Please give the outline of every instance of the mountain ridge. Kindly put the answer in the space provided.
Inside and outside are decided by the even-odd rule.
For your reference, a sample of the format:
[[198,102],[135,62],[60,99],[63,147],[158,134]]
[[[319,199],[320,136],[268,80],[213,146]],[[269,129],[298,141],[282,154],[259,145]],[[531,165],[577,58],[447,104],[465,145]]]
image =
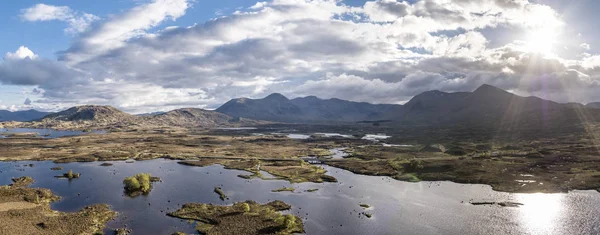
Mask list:
[[448,92],[433,90],[420,93],[403,105],[395,104],[374,104],[344,100],[336,98],[322,99],[315,96],[299,97],[290,99],[277,92],[260,99],[238,98],[230,100],[214,111],[194,108],[183,108],[151,115],[131,115],[110,106],[86,105],[73,107],[57,113],[50,114],[36,122],[49,126],[59,126],[67,122],[97,126],[157,126],[204,127],[254,125],[269,122],[296,123],[367,123],[371,121],[386,120],[405,125],[473,125],[514,128],[531,126],[538,128],[560,127],[573,123],[585,121],[594,121],[600,118],[600,109],[593,108],[597,103],[584,105],[577,103],[559,103],[533,96],[523,97],[490,85],[485,84],[470,92]]
[[132,128],[174,127],[199,128],[230,126],[256,125],[265,122],[260,122],[243,118],[236,118],[220,113],[213,111],[195,108],[185,108],[173,110],[165,113],[143,116],[132,115],[124,112],[111,106],[93,105],[82,105],[73,107],[59,112],[48,115],[36,121],[21,124],[22,127],[41,128],[70,129],[109,129]]
[[51,114],[51,112],[43,112],[32,109],[28,110],[16,111],[0,110],[0,122],[9,121],[30,121],[37,120],[47,115]]
[[458,124],[499,126],[508,124],[517,126],[528,125],[551,125],[562,126],[561,122],[576,121],[582,113],[590,113],[591,119],[600,118],[596,111],[587,106],[572,104],[563,104],[533,96],[525,97],[517,95],[491,85],[484,84],[470,92],[447,92],[436,90],[425,91],[415,96],[403,105],[391,104],[373,104],[365,102],[358,102],[336,99],[321,99],[315,96],[300,97],[292,99],[285,97],[278,93],[270,95],[262,99],[239,98],[231,100],[215,110],[236,117],[243,117],[261,120],[296,123],[333,122],[356,122],[382,120],[392,120],[400,123],[426,125],[447,125]]

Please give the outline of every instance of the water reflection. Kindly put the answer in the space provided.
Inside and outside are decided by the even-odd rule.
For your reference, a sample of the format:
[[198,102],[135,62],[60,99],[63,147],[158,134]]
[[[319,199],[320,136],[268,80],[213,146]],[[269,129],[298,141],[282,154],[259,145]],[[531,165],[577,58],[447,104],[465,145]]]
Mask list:
[[[57,138],[71,136],[77,136],[87,134],[91,132],[67,130],[42,129],[28,128],[0,128],[0,138],[6,138],[13,134],[24,134],[28,133],[35,137],[44,138]],[[105,131],[95,131],[95,130],[90,133],[105,133]]]
[[524,204],[519,209],[519,219],[522,223],[522,225],[529,234],[559,234],[557,227],[560,218],[563,212],[563,206],[564,208],[563,199],[566,194],[547,194],[537,193],[535,194],[517,194],[516,196],[520,203]]
[[[197,202],[224,205],[243,200],[254,200],[262,203],[274,200],[282,200],[294,206],[289,212],[302,217],[308,234],[386,234],[428,235],[437,234],[452,235],[475,234],[600,234],[600,194],[595,191],[574,191],[567,194],[516,194],[497,192],[486,185],[467,185],[448,182],[428,182],[410,183],[398,181],[385,177],[357,175],[341,169],[324,166],[328,173],[338,179],[338,183],[304,183],[294,184],[281,180],[244,179],[237,176],[249,172],[234,170],[226,170],[222,166],[196,167],[180,165],[176,161],[157,159],[132,163],[117,160],[112,167],[104,167],[98,162],[61,164],[67,170],[83,173],[80,179],[69,181],[53,178],[58,172],[49,169],[58,165],[51,162],[0,162],[0,185],[9,184],[12,177],[31,176],[37,181],[31,186],[51,189],[63,199],[52,204],[52,209],[71,212],[76,211],[90,204],[105,203],[120,213],[116,220],[109,223],[105,233],[110,234],[112,228],[128,227],[133,230],[133,234],[170,234],[176,231],[195,233],[194,225],[165,215],[169,211],[177,209],[184,203]],[[155,184],[149,196],[130,198],[123,194],[122,179],[141,172],[147,172],[162,179],[160,183]],[[479,206],[471,205],[468,201],[513,202],[524,203],[519,207]],[[222,188],[231,200],[221,201],[213,191],[217,186]],[[270,190],[290,186],[297,190],[293,193],[275,193]],[[369,219],[359,214],[366,211],[374,216]],[[368,210],[360,207],[363,203],[371,206]],[[319,189],[314,192],[306,192],[310,189]]]

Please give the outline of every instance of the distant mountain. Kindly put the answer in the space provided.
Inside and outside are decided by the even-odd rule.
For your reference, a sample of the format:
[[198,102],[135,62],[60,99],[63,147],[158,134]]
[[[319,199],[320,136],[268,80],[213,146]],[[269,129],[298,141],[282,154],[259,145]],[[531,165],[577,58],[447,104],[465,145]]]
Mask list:
[[13,112],[4,110],[0,110],[0,121],[18,121],[23,122],[37,120],[51,113],[47,112],[42,112],[35,110],[31,109],[33,110],[17,111]]
[[111,106],[89,105],[82,106],[78,106],[70,108],[64,111],[48,115],[41,119],[42,122],[63,121],[90,121],[102,123],[110,123],[127,122],[134,121],[138,118],[136,116],[126,113]]
[[243,118],[235,118],[218,112],[192,108],[179,109],[159,114],[147,116],[138,116],[129,114],[110,106],[86,105],[69,108],[69,109],[60,112],[48,115],[37,122],[30,123],[30,127],[61,128],[69,129],[96,128],[100,129],[113,128],[131,128],[169,126],[170,127],[194,127],[198,128],[226,126],[239,126],[260,124],[265,122],[260,122]]
[[183,108],[152,116],[143,117],[144,122],[156,125],[167,126],[194,127],[207,127],[230,126],[234,125],[245,126],[259,124],[259,122],[253,120],[242,118],[234,118],[225,114],[213,111],[194,108]]
[[600,110],[593,110],[579,104],[563,104],[535,97],[522,97],[489,85],[483,85],[472,92],[460,92],[450,93],[439,91],[430,91],[419,94],[405,104],[401,111],[390,115],[397,121],[408,123],[468,125],[492,126],[509,129],[520,128],[558,128],[584,121],[590,121],[600,118]]
[[152,112],[148,113],[136,114],[136,116],[155,116],[160,114],[164,114],[166,112]]
[[363,102],[355,102],[338,99],[322,99],[312,96],[297,98],[291,100],[280,94],[274,93],[262,99],[258,99],[240,98],[231,100],[219,107],[216,111],[235,117],[243,117],[258,120],[263,120],[283,122],[296,122],[300,123],[317,122],[351,122],[371,120],[377,120],[386,113],[401,109],[401,105],[385,104],[380,105]]
[[230,100],[214,111],[192,108],[184,108],[158,114],[138,116],[129,114],[109,106],[88,105],[75,107],[45,116],[38,121],[25,124],[29,127],[74,129],[95,128],[101,129],[112,128],[142,128],[163,126],[200,128],[226,126],[249,126],[268,123],[267,121],[295,123],[350,123],[355,122],[410,126],[439,127],[451,125],[455,126],[472,127],[477,126],[499,128],[512,132],[523,129],[538,130],[559,129],[578,125],[584,122],[598,122],[600,118],[600,109],[594,108],[598,103],[584,105],[576,103],[559,103],[535,97],[522,97],[490,85],[483,85],[472,92],[445,92],[436,90],[424,92],[414,97],[404,105],[384,104],[374,104],[336,99],[322,99],[312,96],[290,99],[276,92],[262,99],[254,99],[242,98]]
[[291,101],[279,93],[274,93],[262,99],[256,99],[240,98],[231,100],[219,107],[216,111],[222,113],[235,117],[242,117],[259,120],[279,121],[284,122],[293,121],[304,116],[304,111],[297,106],[290,102]]
[[455,92],[451,93],[436,90],[424,92],[414,97],[404,105],[382,104],[374,104],[336,99],[322,99],[312,96],[300,98],[290,99],[276,93],[261,99],[240,98],[231,100],[215,110],[231,116],[273,121],[306,123],[319,122],[349,122],[383,120],[390,120],[397,123],[421,125],[474,125],[516,128],[522,126],[541,128],[546,126],[559,127],[579,122],[583,119],[587,121],[600,118],[600,110],[591,109],[576,103],[563,104],[535,97],[521,97],[496,87],[488,85],[483,85],[472,92]]
[[594,102],[592,103],[588,103],[586,106],[586,107],[591,108],[600,109],[600,102]]

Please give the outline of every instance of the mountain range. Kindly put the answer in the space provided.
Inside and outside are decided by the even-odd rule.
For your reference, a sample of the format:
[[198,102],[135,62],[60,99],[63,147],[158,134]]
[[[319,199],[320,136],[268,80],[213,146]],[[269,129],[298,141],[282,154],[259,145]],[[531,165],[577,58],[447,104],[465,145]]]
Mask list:
[[0,121],[20,121],[22,122],[27,121],[31,121],[40,119],[52,113],[46,112],[41,112],[36,110],[30,109],[32,110],[17,111],[13,112],[5,110],[0,110]]
[[264,120],[282,122],[297,122],[301,123],[318,122],[354,122],[364,120],[375,120],[383,118],[387,114],[401,109],[402,105],[386,104],[372,104],[364,102],[355,102],[333,98],[324,100],[313,96],[291,99],[291,100],[280,94],[274,93],[262,99],[255,99],[241,98],[230,100],[215,110],[234,117],[242,117],[259,120]]
[[31,118],[26,120],[40,119],[39,123],[51,125],[67,122],[92,122],[99,126],[114,125],[139,125],[201,127],[254,125],[266,121],[290,123],[344,123],[378,121],[384,120],[405,125],[443,125],[486,126],[509,128],[529,127],[534,128],[551,128],[584,122],[594,122],[600,118],[600,103],[592,103],[585,105],[574,103],[559,103],[535,97],[522,97],[490,85],[483,85],[471,92],[446,92],[435,90],[421,93],[403,105],[395,104],[375,104],[337,99],[322,99],[312,96],[290,99],[276,92],[262,99],[239,98],[230,100],[214,111],[191,108],[179,109],[163,113],[140,115],[131,115],[109,106],[77,106],[61,112],[50,114],[42,118]]
[[66,110],[48,115],[36,121],[28,123],[25,127],[44,128],[79,129],[98,128],[96,129],[130,127],[156,127],[160,126],[179,127],[190,127],[188,128],[201,127],[236,126],[242,126],[255,125],[266,122],[260,122],[243,118],[236,118],[220,113],[214,111],[192,108],[185,108],[173,110],[165,113],[159,113],[152,115],[137,116],[129,114],[110,106],[90,105],[71,107]]
[[563,104],[535,97],[521,97],[491,85],[483,85],[472,92],[455,92],[451,93],[436,90],[424,92],[414,97],[404,105],[386,104],[374,104],[348,101],[337,99],[322,99],[312,96],[301,98],[289,99],[279,94],[272,94],[262,99],[256,99],[240,98],[231,100],[215,110],[234,117],[240,117],[281,122],[311,123],[318,122],[351,122],[385,120],[389,120],[399,123],[421,125],[501,125],[520,126],[524,125],[541,126],[561,126],[566,122],[580,122],[583,114],[588,119],[600,118],[600,110],[593,109],[593,104],[583,105]]

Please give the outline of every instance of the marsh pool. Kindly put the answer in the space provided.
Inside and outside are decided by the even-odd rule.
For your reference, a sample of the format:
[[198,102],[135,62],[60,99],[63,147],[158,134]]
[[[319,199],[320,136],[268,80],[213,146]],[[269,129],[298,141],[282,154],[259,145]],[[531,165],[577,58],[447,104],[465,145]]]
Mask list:
[[[397,181],[387,177],[357,175],[341,169],[325,166],[329,173],[338,179],[339,183],[308,183],[292,184],[282,180],[241,179],[236,175],[248,173],[237,170],[227,170],[218,165],[199,167],[181,165],[172,160],[157,159],[132,163],[113,161],[114,166],[102,167],[100,162],[57,164],[50,162],[0,162],[0,185],[10,184],[13,177],[32,176],[36,181],[31,187],[49,188],[63,199],[52,204],[52,209],[73,212],[91,204],[103,203],[111,205],[112,209],[120,213],[118,218],[108,224],[107,235],[114,228],[128,227],[135,234],[170,234],[177,231],[195,233],[194,224],[175,218],[167,217],[166,213],[178,209],[183,204],[193,202],[220,204],[230,204],[237,201],[252,200],[262,203],[279,199],[294,206],[289,212],[304,218],[306,234],[600,234],[600,194],[595,191],[573,191],[569,193],[547,194],[520,194],[496,192],[486,185],[470,185],[447,182],[428,182],[412,183]],[[155,183],[150,195],[131,198],[123,194],[122,183],[123,178],[142,172],[161,177],[162,182]],[[56,165],[64,166],[64,171],[71,169],[82,174],[81,178],[70,181],[52,177],[63,172],[49,170]],[[480,206],[470,205],[470,201],[523,202],[521,207]],[[222,187],[230,199],[222,202],[212,190],[217,186]],[[283,187],[294,187],[297,191],[275,193],[270,190]],[[361,212],[371,213],[373,218],[366,218]],[[360,208],[360,204],[371,205],[368,209]],[[304,191],[318,187],[316,192]]]

